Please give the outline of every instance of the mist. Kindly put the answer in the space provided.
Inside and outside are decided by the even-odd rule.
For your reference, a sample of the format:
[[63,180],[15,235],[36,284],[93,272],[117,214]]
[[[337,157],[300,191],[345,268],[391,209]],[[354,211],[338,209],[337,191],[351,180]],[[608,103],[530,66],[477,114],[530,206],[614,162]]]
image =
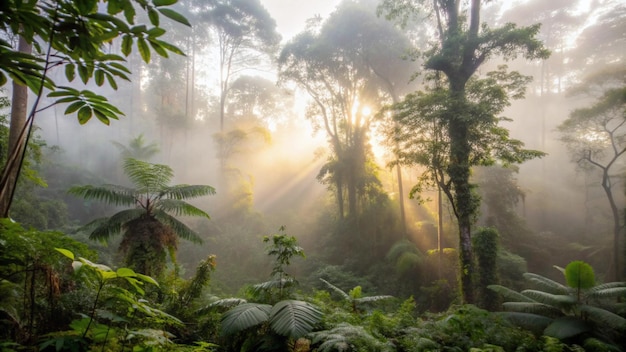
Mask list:
[[[343,19],[340,7],[350,5],[348,1],[318,8],[303,8],[298,18],[310,19],[319,14],[317,22],[288,21],[289,11],[299,11],[268,1],[266,31],[285,31],[271,46],[260,42],[245,47],[235,56],[228,82],[224,81],[215,29],[208,23],[194,23],[194,31],[174,24],[166,38],[182,48],[188,56],[154,57],[149,64],[141,63],[135,52],[127,59],[133,63],[131,82],[120,82],[118,90],[88,87],[110,99],[126,116],[106,126],[95,119],[81,126],[74,115],[64,115],[64,106],[56,106],[36,114],[37,134],[46,142],[43,164],[38,167],[45,179],[50,163],[81,176],[71,181],[82,184],[127,184],[121,165],[122,157],[114,142],[125,145],[141,135],[147,144],[155,143],[160,151],[148,161],[169,165],[175,172],[174,184],[201,184],[216,187],[216,195],[199,198],[190,202],[211,214],[211,220],[183,218],[203,239],[202,246],[181,241],[178,259],[187,278],[206,255],[216,254],[217,267],[211,291],[235,294],[243,286],[264,280],[272,269],[262,239],[284,226],[287,234],[295,236],[308,257],[293,263],[293,273],[304,286],[320,286],[316,279],[330,269],[362,276],[363,286],[386,294],[407,295],[418,292],[417,286],[387,285],[384,273],[394,271],[386,256],[394,243],[407,238],[423,253],[437,248],[437,192],[433,189],[424,189],[420,200],[408,196],[423,171],[419,166],[402,165],[402,194],[400,194],[392,149],[371,136],[384,133],[384,119],[375,113],[394,103],[391,92],[373,93],[368,149],[379,151],[375,156],[378,193],[359,194],[357,202],[364,230],[347,236],[353,224],[341,223],[332,183],[322,169],[330,159],[329,137],[307,90],[280,74],[277,60],[281,50],[298,38],[300,32],[322,33]],[[589,261],[601,277],[613,270],[607,256],[612,251],[612,216],[597,171],[578,169],[557,129],[575,109],[586,107],[594,101],[594,95],[569,94],[591,74],[615,66],[623,86],[625,6],[619,1],[570,1],[548,2],[532,0],[486,6],[483,19],[493,26],[512,21],[521,26],[542,22],[539,37],[551,52],[550,59],[529,61],[522,58],[507,62],[492,57],[479,72],[481,76],[503,64],[533,78],[523,99],[515,101],[501,114],[511,120],[500,123],[527,148],[547,153],[544,157],[525,162],[511,176],[521,195],[512,199],[512,216],[519,221],[518,232],[500,228],[503,243],[525,242],[507,249],[522,258],[528,270],[552,276],[554,265],[563,266],[573,260]],[[429,30],[417,25],[398,31],[406,46],[393,63],[379,66],[393,79],[398,99],[422,87],[424,75],[421,56],[406,58],[409,49],[427,43]],[[67,228],[75,229],[92,220],[94,215],[110,215],[115,208],[97,208],[64,194],[69,204]],[[486,205],[484,191],[496,186],[481,181],[484,170],[474,173],[483,202],[476,226],[493,226],[499,213]],[[443,212],[443,247],[458,247],[454,214],[444,197]],[[617,204],[624,211],[623,161],[621,157],[613,167],[615,178],[613,188]],[[375,1],[357,1],[380,29],[397,30],[393,24],[375,15]],[[116,245],[110,243],[105,261],[117,265]],[[197,10],[181,5],[179,9],[193,22]],[[400,197],[405,208],[406,224],[401,224]],[[71,213],[71,208],[86,206],[90,211]],[[431,277],[422,273],[418,280],[425,285]],[[272,20],[285,19],[273,28]],[[46,198],[46,188],[36,191]],[[419,78],[411,79],[414,72],[420,72]],[[353,34],[341,32],[348,39]],[[227,84],[226,93],[219,86]]]

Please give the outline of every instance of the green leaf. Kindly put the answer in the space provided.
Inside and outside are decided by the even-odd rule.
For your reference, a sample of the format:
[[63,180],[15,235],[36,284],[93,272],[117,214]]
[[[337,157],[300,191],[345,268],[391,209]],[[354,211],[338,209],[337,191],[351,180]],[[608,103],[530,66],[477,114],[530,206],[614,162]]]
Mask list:
[[122,53],[126,56],[129,56],[132,51],[132,49],[133,39],[131,35],[124,35],[122,41],[121,49]]
[[164,8],[158,8],[158,11],[165,16],[175,21],[185,25],[191,27],[191,25],[187,19],[183,16],[177,12],[170,9]]
[[72,260],[74,260],[75,259],[74,254],[70,251],[66,249],[60,248],[54,248],[54,249],[62,254],[68,258]]
[[153,2],[154,6],[158,7],[163,6],[169,6],[174,4],[177,3],[178,0],[153,0]]
[[266,304],[248,303],[244,303],[226,312],[222,317],[222,333],[225,335],[229,335],[237,333],[246,329],[266,322],[269,318],[269,314],[272,307]]
[[95,70],[95,81],[97,86],[101,87],[104,83],[104,71],[100,69],[96,69],[98,70]]
[[157,11],[153,8],[149,8],[148,10],[148,14],[149,18],[151,24],[155,26],[159,26],[159,15]]
[[88,105],[84,105],[83,107],[78,110],[78,112],[77,116],[80,124],[82,125],[86,123],[91,119],[92,115],[92,109]]
[[124,268],[119,268],[116,272],[119,277],[136,277],[137,273],[136,275],[135,271],[129,268],[128,268],[122,267]]
[[322,319],[322,312],[316,307],[307,302],[294,300],[287,300],[279,302],[273,306],[270,312],[270,324],[273,330],[280,335],[290,337],[296,339],[306,335],[311,332],[314,328]]
[[[80,100],[71,104],[67,107],[65,111],[65,115],[67,115],[73,113],[81,108],[85,105],[85,102],[81,100]],[[75,99],[79,99],[77,96]]]
[[148,40],[151,46],[154,50],[158,54],[163,57],[168,58],[168,54],[166,50],[159,44],[159,41],[149,38]]
[[108,117],[104,114],[103,114],[101,110],[95,109],[93,109],[93,112],[97,119],[104,124],[108,126],[109,124],[110,126],[110,121]]
[[65,69],[65,74],[68,81],[71,82],[75,79],[75,65],[73,64],[66,64]]
[[78,72],[81,79],[83,83],[87,83],[89,79],[89,72],[86,66],[82,65],[79,65],[78,68]]
[[139,52],[144,62],[149,63],[150,61],[150,50],[147,43],[146,43],[145,39],[141,38],[137,38],[137,44]]

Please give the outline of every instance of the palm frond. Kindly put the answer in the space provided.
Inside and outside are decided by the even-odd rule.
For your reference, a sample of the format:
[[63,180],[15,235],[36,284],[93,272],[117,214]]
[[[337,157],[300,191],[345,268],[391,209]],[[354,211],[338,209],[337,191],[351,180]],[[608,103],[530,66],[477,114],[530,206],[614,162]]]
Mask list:
[[174,199],[161,199],[156,203],[156,208],[160,209],[166,212],[171,213],[176,216],[195,216],[204,217],[210,220],[210,217],[207,213],[200,209],[182,200]]
[[263,323],[268,321],[272,307],[266,304],[248,303],[239,305],[228,311],[222,316],[222,333],[225,335],[229,335],[240,332],[246,329]]
[[124,161],[124,171],[131,181],[137,186],[140,193],[160,193],[163,189],[168,187],[168,183],[172,180],[174,174],[172,168],[166,165],[160,164],[154,164],[132,158],[126,158]]
[[510,300],[516,302],[535,302],[534,300],[518,292],[504,286],[498,285],[488,285],[487,288],[497,293],[507,300]]
[[181,200],[200,197],[207,195],[213,195],[216,193],[214,188],[210,186],[206,185],[191,185],[181,184],[167,187],[161,191],[161,197]]
[[71,187],[68,191],[68,193],[86,199],[91,199],[100,201],[117,206],[134,206],[136,198],[134,190],[126,187],[114,185],[107,185],[99,186],[86,185],[82,186],[77,186]]
[[110,217],[97,219],[85,225],[81,229],[86,231],[90,231],[89,238],[95,240],[102,242],[106,242],[109,238],[121,233],[123,228],[127,223],[140,217],[145,214],[145,210],[140,208],[132,208],[134,209],[129,209],[118,212]]
[[540,315],[536,314],[519,312],[502,312],[496,314],[503,316],[512,323],[517,326],[521,327],[525,329],[533,332],[540,336],[548,325],[553,322],[553,319]]
[[538,302],[550,305],[556,307],[569,307],[577,303],[577,301],[575,297],[571,295],[564,295],[552,294],[547,292],[536,290],[525,290],[520,293]]
[[542,303],[534,302],[503,302],[503,308],[507,311],[511,312],[528,313],[554,318],[559,317],[564,315],[559,309]]
[[545,335],[557,338],[561,340],[567,339],[590,331],[592,330],[590,326],[582,320],[571,317],[563,317],[554,320],[544,331]]
[[163,210],[157,209],[154,213],[155,218],[171,228],[177,236],[183,239],[188,240],[195,243],[202,243],[202,239],[192,230],[186,225],[172,216],[168,214]]
[[531,273],[524,273],[523,275],[525,279],[529,280],[535,284],[540,288],[551,293],[558,294],[568,294],[572,291],[568,287],[564,285],[552,280],[537,274]]
[[585,312],[590,318],[601,326],[608,326],[613,329],[626,333],[626,319],[616,314],[601,308],[596,307],[587,305],[582,305],[579,307],[581,312]]
[[335,286],[329,282],[321,278],[319,279],[323,282],[330,288],[336,292],[340,295],[346,300],[350,300],[351,298],[347,293],[336,286]]
[[270,324],[273,330],[280,335],[290,337],[296,339],[301,337],[311,332],[315,326],[321,321],[323,314],[318,308],[307,302],[294,300],[285,300],[279,302],[273,306],[270,312]]

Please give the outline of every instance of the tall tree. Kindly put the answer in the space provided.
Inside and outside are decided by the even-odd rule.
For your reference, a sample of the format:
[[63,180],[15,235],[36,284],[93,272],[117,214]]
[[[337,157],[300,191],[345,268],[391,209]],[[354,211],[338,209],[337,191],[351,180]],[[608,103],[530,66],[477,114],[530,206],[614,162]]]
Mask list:
[[[434,113],[437,131],[441,132],[442,141],[446,143],[445,150],[447,162],[438,171],[439,175],[446,175],[450,179],[442,185],[452,205],[458,223],[461,270],[461,284],[463,300],[469,303],[474,301],[472,276],[473,268],[471,230],[478,208],[479,201],[472,191],[474,186],[470,182],[470,167],[495,152],[490,148],[483,150],[476,140],[488,143],[490,137],[497,137],[505,142],[509,139],[505,129],[496,127],[498,120],[497,115],[503,108],[502,103],[508,101],[495,93],[499,90],[501,95],[507,90],[499,84],[513,84],[514,93],[519,92],[519,75],[497,72],[483,81],[477,80],[475,88],[468,90],[468,84],[479,68],[485,61],[497,54],[509,60],[521,54],[528,59],[547,58],[548,52],[536,38],[540,25],[519,28],[511,22],[493,30],[480,21],[482,1],[436,0],[431,3],[423,0],[400,1],[396,0],[384,0],[380,9],[390,18],[404,19],[431,4],[437,38],[435,45],[428,51],[424,67],[444,75],[447,88],[435,87],[433,98],[438,100],[438,110]],[[513,149],[494,150],[502,155],[521,161],[537,155],[534,153],[523,153],[515,155],[521,145],[512,142]],[[488,126],[487,135],[481,135],[481,129]],[[499,98],[495,103],[486,99]],[[496,143],[498,138],[490,141]],[[444,178],[439,178],[440,184]]]
[[603,71],[588,77],[586,83],[574,91],[579,91],[584,88],[592,97],[599,88],[603,91],[590,106],[577,109],[571,112],[568,118],[557,128],[561,134],[561,139],[566,145],[571,155],[572,161],[578,164],[583,169],[595,169],[600,171],[600,184],[605,194],[611,211],[613,222],[612,228],[613,240],[612,276],[614,280],[619,280],[621,276],[619,253],[620,243],[620,238],[623,232],[622,215],[614,194],[614,188],[618,178],[613,172],[618,162],[626,152],[626,71],[622,67],[613,70]]
[[276,29],[276,22],[264,7],[259,0],[208,0],[199,9],[199,17],[209,23],[216,38],[218,47],[219,83],[219,107],[220,131],[224,133],[227,97],[233,76],[246,69],[253,68],[260,60],[259,54],[271,55],[276,50],[281,38]]
[[319,179],[334,190],[340,218],[358,216],[358,199],[368,197],[367,190],[374,190],[378,181],[373,167],[369,136],[374,124],[374,113],[385,103],[389,103],[404,90],[408,84],[410,71],[407,67],[411,64],[402,60],[401,55],[407,43],[400,33],[384,21],[377,19],[374,13],[358,3],[345,2],[318,28],[311,27],[299,35],[284,47],[279,58],[280,80],[294,82],[310,96],[311,102],[306,113],[316,128],[323,130],[326,134],[331,152],[328,161],[319,174]]
[[[170,8],[177,0],[166,1],[156,0],[149,2],[143,1],[97,0],[86,1],[62,0],[53,2],[8,0],[0,4],[0,32],[4,37],[13,35],[21,37],[20,44],[16,50],[6,41],[0,38],[0,86],[6,84],[9,78],[17,86],[17,92],[14,115],[9,139],[13,141],[0,181],[0,217],[8,216],[18,174],[21,168],[25,148],[30,138],[34,117],[41,109],[39,104],[44,94],[55,100],[53,104],[64,103],[68,104],[65,114],[77,113],[79,123],[84,124],[94,116],[103,123],[109,124],[111,119],[117,119],[123,114],[105,98],[88,90],[80,90],[65,86],[57,86],[49,74],[54,67],[65,67],[65,78],[71,82],[78,76],[84,85],[93,79],[98,87],[107,83],[111,88],[117,89],[116,79],[128,79],[129,70],[122,56],[109,53],[106,46],[118,37],[122,53],[128,57],[135,43],[144,62],[149,62],[152,50],[162,56],[168,56],[168,52],[183,54],[178,48],[159,38],[167,31],[159,26],[161,15],[189,26],[185,18]],[[27,103],[24,86],[37,94],[29,113],[25,114]],[[149,24],[137,24],[137,7],[148,14]]]
[[209,219],[209,215],[200,209],[186,202],[184,200],[216,193],[212,187],[204,185],[168,185],[173,177],[173,170],[167,165],[149,163],[131,158],[127,158],[124,163],[124,171],[135,187],[127,187],[115,185],[91,186],[92,185],[70,187],[70,193],[84,198],[98,200],[118,206],[133,207],[118,212],[110,216],[94,220],[84,227],[90,231],[90,238],[106,242],[113,236],[123,232],[123,237],[119,250],[126,254],[126,264],[139,272],[149,275],[160,275],[165,267],[167,250],[169,250],[170,256],[174,261],[178,237],[200,243],[200,237],[186,225],[174,217],[180,215],[201,216]]

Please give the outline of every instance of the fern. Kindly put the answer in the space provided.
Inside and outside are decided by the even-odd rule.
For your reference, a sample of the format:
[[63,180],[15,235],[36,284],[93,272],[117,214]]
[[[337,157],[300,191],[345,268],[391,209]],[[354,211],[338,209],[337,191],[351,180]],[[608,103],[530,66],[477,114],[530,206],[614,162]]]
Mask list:
[[280,335],[297,339],[305,335],[313,330],[314,326],[320,322],[322,317],[322,312],[314,306],[304,301],[288,300],[278,302],[270,311],[270,324],[273,330]]
[[538,302],[561,308],[562,307],[569,308],[577,303],[576,297],[569,295],[557,295],[541,291],[535,290],[525,290],[520,293]]
[[506,302],[502,304],[506,311],[537,314],[553,318],[559,317],[564,314],[558,309],[548,305],[536,302]]
[[548,292],[555,294],[568,294],[572,291],[568,287],[557,282],[537,274],[531,273],[524,273],[523,276],[528,280],[536,284],[540,288],[545,290]]
[[489,285],[488,288],[494,291],[502,296],[507,299],[517,302],[535,302],[533,299],[529,297],[508,288],[500,285]]
[[601,326],[606,326],[626,333],[626,319],[618,315],[604,309],[592,306],[586,305],[581,305],[579,308],[581,312],[586,313],[589,317],[589,318],[597,323]]

